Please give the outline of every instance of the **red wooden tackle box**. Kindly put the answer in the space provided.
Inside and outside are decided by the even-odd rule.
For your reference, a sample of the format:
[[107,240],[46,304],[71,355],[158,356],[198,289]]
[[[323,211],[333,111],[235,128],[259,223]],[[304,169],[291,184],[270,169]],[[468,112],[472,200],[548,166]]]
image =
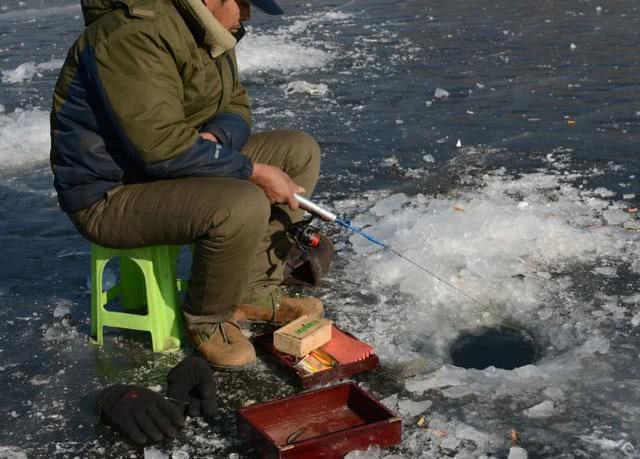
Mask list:
[[[302,387],[306,389],[314,386],[327,384],[333,382],[345,379],[357,374],[377,368],[379,365],[379,359],[377,355],[373,354],[362,360],[347,364],[343,364],[323,371],[311,374],[307,374],[293,367],[297,359],[287,354],[278,351],[273,344],[273,333],[265,333],[254,338],[255,343],[262,348],[273,355],[278,362],[286,367],[289,372],[296,378]],[[333,327],[337,328],[346,334],[356,339],[353,335],[343,331],[333,324]]]
[[400,444],[402,426],[401,419],[354,383],[350,382],[311,391],[282,399],[249,406],[237,411],[237,420],[239,433],[250,442],[263,458],[341,458],[352,450],[365,450],[374,443],[382,448]]

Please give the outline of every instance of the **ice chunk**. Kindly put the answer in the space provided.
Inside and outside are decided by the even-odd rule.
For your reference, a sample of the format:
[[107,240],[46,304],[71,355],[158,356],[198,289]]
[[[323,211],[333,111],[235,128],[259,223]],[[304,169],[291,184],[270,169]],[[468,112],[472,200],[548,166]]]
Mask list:
[[578,355],[592,355],[596,353],[605,354],[609,351],[610,343],[606,338],[598,336],[594,336],[587,339],[577,350]]
[[348,453],[343,459],[377,459],[381,458],[382,454],[382,449],[377,445],[372,445],[365,451],[358,450]]
[[640,313],[637,313],[632,317],[631,322],[632,326],[637,327],[639,324],[640,326]]
[[528,454],[526,450],[520,447],[516,446],[510,448],[509,452],[508,457],[507,459],[528,459]]
[[621,448],[625,445],[625,440],[614,440],[604,437],[599,437],[595,434],[590,435],[584,435],[578,436],[581,440],[598,446],[603,449],[610,450]]
[[415,401],[409,399],[398,401],[398,408],[400,412],[403,416],[409,416],[409,417],[418,415],[426,411],[433,403],[429,400],[419,401]]
[[323,83],[315,84],[304,81],[292,81],[287,84],[284,90],[285,94],[289,95],[296,93],[305,93],[311,95],[318,96],[322,96],[328,94],[328,86]]
[[445,99],[449,97],[449,92],[441,88],[437,87],[434,92],[434,97],[438,99]]
[[456,437],[457,436],[449,436],[445,438],[440,442],[440,448],[449,452],[455,452],[455,451],[459,446],[461,442],[461,439]]
[[623,223],[628,220],[629,220],[630,216],[625,212],[619,209],[611,208],[603,211],[603,217],[606,221],[608,225],[618,225]]
[[385,406],[391,410],[395,412],[398,408],[398,394],[396,393],[381,400],[380,402]]
[[65,302],[63,301],[58,302],[53,312],[54,319],[55,318],[61,318],[70,313],[70,304]]
[[78,332],[76,328],[69,326],[68,321],[63,320],[61,323],[55,323],[51,325],[46,328],[44,333],[43,340],[49,342],[55,342],[70,341],[78,336]]
[[573,43],[570,44],[570,49],[573,50],[574,50],[578,47]]
[[565,394],[563,390],[561,388],[554,386],[552,386],[547,388],[543,391],[543,395],[544,395],[549,398],[556,400],[564,398]]
[[425,377],[418,377],[405,381],[405,388],[409,391],[415,393],[422,393],[428,390],[440,388],[448,386],[455,386],[460,385],[463,381],[464,370],[447,365],[444,366]]
[[423,158],[424,161],[430,163],[434,163],[435,161],[434,157],[430,154],[426,154],[428,155],[424,155]]
[[460,139],[458,139],[456,145],[457,148],[461,148],[462,147],[462,143]]
[[454,386],[443,390],[442,391],[443,396],[450,399],[458,399],[466,397],[474,393],[469,387],[463,386],[457,386],[459,387]]
[[528,417],[533,418],[546,418],[552,416],[555,412],[555,404],[551,401],[547,400],[536,405],[524,410],[524,414]]
[[154,447],[145,447],[144,450],[144,459],[169,459],[169,456],[158,449]]
[[10,446],[0,446],[0,458],[5,459],[27,459],[27,455],[23,451],[16,447]]
[[377,202],[375,206],[371,208],[370,212],[376,215],[383,216],[400,209],[404,204],[411,200],[406,195],[402,193],[398,193],[390,196]]
[[480,451],[485,451],[488,447],[490,438],[488,434],[477,429],[467,424],[463,423],[458,423],[455,427],[455,436],[459,438],[473,441],[477,446]]
[[609,277],[614,277],[618,274],[616,274],[617,271],[615,267],[610,267],[606,266],[604,267],[599,267],[595,268],[592,272],[596,274],[600,274]]
[[171,459],[189,459],[189,457],[190,457],[188,452],[181,450],[174,450],[171,455]]

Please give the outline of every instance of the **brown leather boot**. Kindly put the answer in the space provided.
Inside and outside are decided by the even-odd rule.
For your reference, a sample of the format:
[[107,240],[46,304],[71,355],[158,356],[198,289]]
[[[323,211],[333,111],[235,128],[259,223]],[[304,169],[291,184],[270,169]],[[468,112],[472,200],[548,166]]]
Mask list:
[[307,297],[297,298],[285,296],[281,289],[278,288],[267,295],[258,298],[248,299],[239,304],[234,313],[233,319],[239,321],[252,321],[267,322],[275,324],[284,324],[292,321],[303,315],[308,315],[314,317],[323,317],[323,306],[320,299],[313,297]]
[[211,365],[217,368],[230,371],[239,370],[250,366],[256,362],[256,357],[255,350],[248,338],[244,336],[237,323],[233,319],[225,322],[205,325],[193,330],[188,330],[188,334],[192,342],[199,352],[208,360]]

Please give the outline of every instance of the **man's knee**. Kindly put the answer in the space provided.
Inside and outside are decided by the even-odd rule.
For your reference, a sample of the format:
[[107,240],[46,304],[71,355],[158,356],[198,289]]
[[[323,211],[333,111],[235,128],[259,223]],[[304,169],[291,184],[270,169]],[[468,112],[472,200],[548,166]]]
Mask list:
[[287,152],[284,169],[290,176],[297,176],[303,174],[317,177],[319,175],[321,155],[320,148],[315,139],[310,135],[302,131],[292,130],[283,131],[279,139],[282,150]]
[[[271,205],[264,193],[260,188],[248,181],[239,181],[229,188],[226,194],[224,206],[227,213],[227,217],[222,225],[224,227],[223,232],[226,240],[240,236],[240,237],[259,240],[263,236],[268,224],[271,210]],[[211,228],[214,232],[218,233],[217,228]]]

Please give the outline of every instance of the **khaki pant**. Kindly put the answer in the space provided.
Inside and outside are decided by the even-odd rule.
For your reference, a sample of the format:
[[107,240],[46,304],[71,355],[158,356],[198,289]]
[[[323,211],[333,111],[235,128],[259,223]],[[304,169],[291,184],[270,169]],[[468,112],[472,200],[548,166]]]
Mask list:
[[[287,224],[302,219],[303,211],[292,212],[287,206],[271,206],[262,190],[247,180],[221,177],[194,177],[124,185],[109,191],[105,198],[91,206],[72,215],[71,219],[83,236],[95,243],[108,247],[127,248],[165,244],[195,244],[189,291],[183,312],[188,326],[224,321],[231,317],[235,306],[244,298],[265,295],[283,281],[283,265],[289,246],[285,231]],[[310,136],[298,131],[273,131],[252,135],[242,152],[256,162],[276,166],[282,169],[310,195],[317,181],[319,173],[320,153],[318,145]]]

